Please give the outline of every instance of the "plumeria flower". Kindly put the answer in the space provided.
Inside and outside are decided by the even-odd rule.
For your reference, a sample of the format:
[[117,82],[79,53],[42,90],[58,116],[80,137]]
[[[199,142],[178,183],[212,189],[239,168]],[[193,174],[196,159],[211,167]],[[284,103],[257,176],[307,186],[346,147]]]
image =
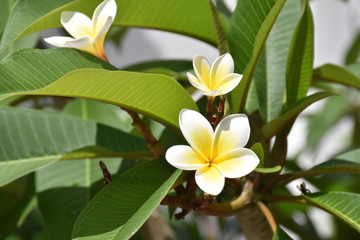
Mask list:
[[196,76],[190,73],[186,73],[190,82],[193,86],[201,91],[203,95],[214,96],[223,95],[233,90],[239,83],[242,78],[242,74],[233,73],[234,69],[234,62],[230,54],[226,53],[227,54],[222,55],[215,60],[211,67],[209,63],[206,58],[200,55],[195,55],[193,59],[193,66]]
[[193,110],[183,109],[180,113],[179,118],[179,122],[182,133],[190,146],[182,145],[177,145],[168,149],[165,155],[166,160],[174,167],[184,170],[196,170],[195,176],[195,180],[200,189],[211,195],[218,195],[223,189],[225,182],[225,178],[238,178],[246,175],[254,170],[260,161],[256,154],[252,150],[244,148],[248,141],[250,134],[250,128],[247,116],[243,114],[236,114],[225,117],[218,125],[214,131],[210,123],[199,113]]
[[61,36],[47,38],[43,39],[50,44],[59,47],[64,47],[75,48],[92,53],[94,55],[102,59],[106,60],[106,56],[104,50],[104,39],[116,15],[117,7],[115,0],[104,0],[95,10],[92,19],[91,19],[81,12],[65,11],[61,13],[61,22],[63,26],[73,38]]

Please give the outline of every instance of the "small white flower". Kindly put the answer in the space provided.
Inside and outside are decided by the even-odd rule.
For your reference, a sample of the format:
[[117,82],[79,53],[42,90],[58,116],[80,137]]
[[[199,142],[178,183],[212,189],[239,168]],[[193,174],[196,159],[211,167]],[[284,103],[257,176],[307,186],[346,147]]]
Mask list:
[[115,0],[104,0],[95,10],[92,19],[91,19],[81,12],[65,11],[61,13],[61,22],[63,26],[73,38],[60,36],[45,38],[44,40],[50,44],[59,47],[66,47],[75,48],[92,53],[94,55],[102,59],[106,60],[106,56],[104,50],[104,39],[116,15],[117,7]]
[[190,82],[193,86],[201,91],[203,95],[214,96],[223,95],[233,90],[239,83],[242,78],[242,74],[233,73],[234,69],[234,62],[230,54],[226,53],[227,54],[222,55],[215,60],[211,67],[209,63],[206,58],[200,55],[195,55],[193,61],[193,65],[196,77],[192,73],[187,73],[188,78]]
[[195,176],[195,180],[200,189],[211,195],[218,195],[223,189],[225,182],[225,178],[236,178],[244,176],[248,174],[254,170],[260,161],[256,154],[252,150],[244,148],[250,136],[250,128],[247,116],[243,114],[236,114],[225,117],[219,124],[214,131],[209,122],[199,113],[193,110],[183,109],[180,113],[179,120],[181,131],[190,146],[182,145],[177,145],[168,149],[165,155],[166,160],[174,167],[184,170],[196,170]]

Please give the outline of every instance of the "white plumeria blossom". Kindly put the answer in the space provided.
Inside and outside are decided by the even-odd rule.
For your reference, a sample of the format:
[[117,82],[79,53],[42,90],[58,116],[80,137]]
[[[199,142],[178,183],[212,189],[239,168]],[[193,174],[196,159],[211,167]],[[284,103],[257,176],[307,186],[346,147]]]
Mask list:
[[223,189],[225,182],[225,178],[238,178],[246,175],[254,170],[260,161],[256,154],[252,150],[244,148],[249,139],[250,133],[250,128],[248,119],[245,114],[236,114],[225,117],[218,125],[214,131],[210,123],[199,113],[192,110],[184,109],[180,112],[179,119],[180,128],[184,137],[190,145],[177,145],[168,149],[165,155],[166,160],[174,167],[184,170],[196,170],[195,176],[195,180],[200,189],[211,195],[218,195]]
[[187,75],[190,82],[193,86],[201,91],[203,95],[214,96],[223,95],[228,93],[234,89],[238,85],[241,80],[243,75],[235,73],[233,73],[234,69],[234,62],[230,54],[226,53],[227,54],[222,55],[215,60],[211,67],[209,63],[206,58],[200,55],[195,55],[193,59],[193,65],[194,71],[196,76],[188,72]]
[[59,36],[47,38],[43,39],[50,44],[59,47],[64,47],[75,48],[89,52],[98,57],[106,60],[106,56],[104,52],[104,42],[106,34],[115,18],[117,10],[117,6],[115,0],[104,0],[95,10],[92,19],[80,12],[68,11],[61,12],[61,22],[63,26],[73,38],[69,37]]

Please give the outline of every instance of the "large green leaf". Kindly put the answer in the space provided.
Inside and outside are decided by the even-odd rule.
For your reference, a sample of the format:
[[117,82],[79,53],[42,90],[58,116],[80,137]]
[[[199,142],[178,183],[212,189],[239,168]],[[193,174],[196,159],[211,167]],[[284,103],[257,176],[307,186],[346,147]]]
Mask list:
[[[125,72],[120,71],[116,72],[89,70],[73,72],[65,76],[63,76],[73,70],[87,67],[96,68],[114,69],[114,67],[107,63],[99,60],[89,54],[72,49],[54,49],[50,50],[25,50],[17,52],[4,59],[0,68],[0,98],[16,95],[32,94],[33,95],[52,95],[89,98],[125,107],[153,118],[165,124],[168,124],[174,127],[178,125],[178,114],[182,108],[196,109],[197,107],[187,92],[172,78],[162,75]],[[40,89],[46,86],[48,87],[38,91],[29,91],[31,90]]]
[[333,173],[360,173],[360,149],[356,149],[349,152],[344,153],[335,157],[330,160],[320,164],[308,170],[285,174],[281,176],[278,185],[283,185],[289,182],[299,178],[304,178]]
[[287,103],[290,104],[295,102],[305,97],[306,96],[311,82],[314,50],[313,23],[312,14],[307,0],[304,0],[301,19],[297,26],[291,42],[287,66],[286,73],[286,79]]
[[266,45],[262,51],[262,54],[256,67],[254,74],[254,82],[256,87],[259,104],[260,104],[259,109],[263,120],[267,122],[275,118],[280,114],[282,107],[285,93],[286,77],[286,65],[291,38],[297,23],[300,17],[300,2],[296,0],[287,0],[284,6],[275,22],[266,42]]
[[249,88],[256,64],[269,33],[279,13],[285,2],[285,0],[266,0],[262,1],[258,0],[244,0],[238,2],[237,6],[231,20],[229,33],[228,36],[229,47],[234,59],[236,72],[243,73],[245,74],[241,82],[231,95],[231,101],[234,111],[241,111],[244,109]]
[[174,128],[178,128],[178,115],[182,108],[197,109],[196,105],[189,95],[176,80],[163,75],[138,73],[119,71],[112,71],[89,69],[84,70],[77,70],[68,74],[46,87],[38,90],[19,92],[12,95],[45,95],[86,98],[111,103],[145,115],[161,123]]
[[277,135],[281,130],[285,128],[291,124],[301,112],[313,103],[327,97],[334,95],[334,94],[326,92],[320,92],[309,96],[303,99],[292,106],[291,106],[281,115],[275,119],[266,124],[262,127],[262,131],[266,139],[270,139],[273,136]]
[[360,89],[360,63],[354,63],[352,64],[345,67],[346,68],[330,64],[326,64],[314,70],[313,76],[313,80],[315,81],[319,81],[342,84],[342,85],[349,86],[359,89]]
[[[44,219],[44,231],[48,239],[71,239],[71,234],[75,220],[81,211],[99,189],[104,185],[103,181],[97,182],[104,178],[98,163],[100,159],[80,159],[82,160],[62,161],[58,162],[38,171],[37,172],[38,203]],[[119,128],[119,126],[128,130],[131,125],[131,121],[123,121],[119,118],[121,110],[115,106],[85,99],[75,99],[66,106],[67,107],[63,112],[77,116],[85,119],[89,119]],[[98,135],[103,137],[109,147],[111,143],[119,141],[122,138],[109,128],[100,128]],[[114,175],[118,170],[121,159],[108,158],[106,159],[101,159],[106,165],[111,174]],[[97,149],[93,153],[104,154]],[[74,152],[64,157],[74,156]]]
[[[94,183],[99,182],[99,187],[104,186],[102,173],[99,166],[99,159],[83,159],[85,160],[61,161],[53,164],[36,172],[37,180],[38,204],[44,220],[44,231],[47,239],[61,240],[66,239],[71,239],[71,234],[75,220],[82,210],[90,200],[93,194],[99,188],[93,188]],[[119,166],[119,159],[103,159],[112,175],[115,174]]]
[[[35,204],[36,201],[35,196],[35,185],[34,174],[30,174],[26,180],[26,185],[23,187],[25,188],[20,194],[19,190],[19,186],[16,186],[16,190],[13,192],[19,195],[15,201],[14,196],[11,196],[11,202],[9,203],[4,202],[3,195],[1,196],[2,200],[2,205],[7,207],[3,209],[4,213],[0,215],[0,222],[1,228],[0,235],[0,239],[6,239],[6,237],[17,229],[21,225],[23,220],[27,217],[27,215]],[[9,192],[7,195],[10,196]]]
[[341,192],[329,192],[325,193],[319,192],[320,193],[308,194],[300,197],[303,198],[310,204],[320,208],[336,216],[355,229],[360,232],[360,194]]
[[136,155],[150,155],[144,144],[143,140],[129,134],[124,133],[112,128],[101,125],[75,117],[40,111],[0,107],[0,131],[2,134],[0,136],[0,187],[15,179],[62,158],[67,153],[83,147],[95,145],[115,151],[121,156]]
[[12,94],[12,93],[42,88],[50,84],[66,74],[76,69],[91,68],[95,68],[115,70],[116,68],[106,62],[100,60],[90,54],[73,49],[61,48],[55,48],[53,49],[40,50],[34,49],[24,49],[16,52],[3,59],[0,66],[0,95]]
[[[210,7],[207,0],[184,0],[180,1],[176,0],[117,0],[118,12],[113,24],[123,26],[134,27],[151,28],[179,33],[194,37],[210,43],[216,46],[216,41],[214,25],[212,20]],[[30,33],[50,28],[61,27],[60,20],[60,16],[61,12],[66,10],[73,11],[79,11],[84,13],[91,17],[96,6],[102,2],[102,0],[79,0],[75,1],[69,0],[19,0],[15,6],[10,17],[5,30],[0,47],[0,52],[15,40],[20,37]]]
[[139,164],[119,177],[102,189],[85,208],[80,214],[74,225],[73,235],[73,239],[94,239],[95,237],[101,239],[129,239],[140,227],[165,196],[180,174],[181,170],[176,170],[166,163],[164,158]]
[[62,112],[71,115],[76,116],[95,121],[99,123],[119,129],[125,132],[130,132],[133,128],[131,124],[133,119],[129,116],[126,112],[120,108],[116,106],[96,101],[89,100],[85,99],[74,99],[66,105]]

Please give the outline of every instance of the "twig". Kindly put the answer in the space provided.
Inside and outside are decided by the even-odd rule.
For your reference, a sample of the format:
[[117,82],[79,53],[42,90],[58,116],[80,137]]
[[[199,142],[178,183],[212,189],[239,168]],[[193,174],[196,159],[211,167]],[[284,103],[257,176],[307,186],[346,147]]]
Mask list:
[[122,108],[132,117],[133,121],[132,125],[139,131],[144,138],[146,142],[146,146],[151,150],[156,157],[164,157],[164,151],[160,143],[153,135],[151,131],[147,125],[142,121],[137,113],[127,109]]

